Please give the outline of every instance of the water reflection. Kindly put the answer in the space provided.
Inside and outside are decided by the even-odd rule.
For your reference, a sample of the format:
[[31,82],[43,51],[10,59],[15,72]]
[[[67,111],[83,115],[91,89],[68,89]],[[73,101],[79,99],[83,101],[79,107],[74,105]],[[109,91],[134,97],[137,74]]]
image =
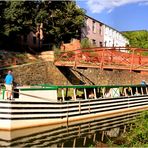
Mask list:
[[75,122],[64,124],[53,126],[48,126],[32,128],[17,130],[11,132],[5,131],[0,131],[0,147],[85,147],[89,146],[97,141],[104,141],[106,136],[104,135],[108,135],[110,137],[116,137],[120,134],[124,132],[126,126],[125,125],[131,122],[132,118],[137,114],[135,113],[131,113],[133,114],[127,114],[114,117],[102,118],[104,117],[97,119],[98,118],[92,119],[90,119],[79,122]]

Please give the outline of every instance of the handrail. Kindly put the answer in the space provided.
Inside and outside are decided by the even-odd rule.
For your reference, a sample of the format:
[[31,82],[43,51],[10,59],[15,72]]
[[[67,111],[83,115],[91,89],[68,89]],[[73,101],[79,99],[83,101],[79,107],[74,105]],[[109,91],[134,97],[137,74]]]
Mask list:
[[[71,100],[73,95],[75,96],[75,99],[72,101],[76,101],[78,99],[84,99],[84,96],[86,100],[92,99],[105,98],[112,98],[132,96],[139,96],[148,95],[148,89],[147,85],[128,85],[110,86],[99,86],[91,85],[93,86],[82,85],[64,86],[51,86],[51,84],[49,88],[48,84],[45,88],[44,86],[42,87],[38,85],[39,86],[33,86],[30,88],[23,88],[19,89],[22,91],[23,90],[36,91],[41,90],[56,90],[61,89],[62,93],[62,100],[60,101],[65,101],[66,97],[64,94],[64,89],[62,88],[83,89],[83,91],[84,95],[83,97],[82,95],[78,97],[77,98],[77,94],[75,90],[73,93],[75,92],[75,94],[71,95],[68,101],[70,101]],[[11,92],[17,94],[26,96],[30,97],[47,101],[51,101],[50,100],[49,98],[35,95],[28,94],[20,92],[13,90],[9,92]],[[56,99],[55,97],[55,101],[57,101],[60,99],[58,95]],[[101,90],[101,93],[97,91],[99,90],[97,89]],[[3,94],[3,99],[4,97],[4,92]],[[88,90],[92,90],[91,92]],[[2,90],[5,91],[5,89]],[[15,89],[17,89],[16,87]],[[8,89],[7,91],[9,91]],[[86,94],[85,92],[86,90]],[[135,89],[132,89],[133,88]]]
[[[145,88],[145,85],[140,84],[132,85],[52,85],[44,84],[41,84],[37,85],[33,85],[36,86],[42,86],[42,88],[50,88],[48,87],[52,88],[53,87],[58,89],[59,88],[103,88],[103,87],[107,88],[111,88],[124,87],[143,87],[144,86]],[[24,88],[23,88],[24,90],[26,89]]]
[[144,71],[143,70],[147,71],[148,62],[147,57],[141,55],[141,51],[145,51],[147,50],[137,48],[125,47],[95,47],[97,48],[93,48],[79,49],[70,51],[62,52],[61,53],[58,58],[55,59],[54,64],[57,66],[66,66],[85,67],[91,67],[103,69],[105,68],[112,69],[126,69],[131,71],[134,70]]

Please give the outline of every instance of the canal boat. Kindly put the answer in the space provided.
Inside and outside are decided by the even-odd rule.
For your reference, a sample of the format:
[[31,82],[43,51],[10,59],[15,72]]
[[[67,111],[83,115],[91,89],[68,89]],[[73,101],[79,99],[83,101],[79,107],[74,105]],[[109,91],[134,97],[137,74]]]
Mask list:
[[90,86],[84,85],[59,86],[57,86],[46,84],[42,84],[44,85],[19,86],[14,89],[13,96],[12,100],[6,100],[5,92],[4,88],[1,92],[0,109],[0,130],[11,130],[48,125],[53,125],[58,124],[65,123],[69,124],[71,122],[95,118],[100,118],[113,117],[119,115],[129,114],[143,111],[148,109],[148,87],[145,85],[133,85],[111,86],[98,86],[94,85]]

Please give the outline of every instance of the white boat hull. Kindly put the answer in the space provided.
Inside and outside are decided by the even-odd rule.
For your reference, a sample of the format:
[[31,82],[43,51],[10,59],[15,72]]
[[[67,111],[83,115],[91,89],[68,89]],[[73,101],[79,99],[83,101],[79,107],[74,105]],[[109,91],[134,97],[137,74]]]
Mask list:
[[133,96],[129,98],[129,97],[101,99],[81,100],[77,101],[57,102],[44,102],[14,101],[0,101],[0,129],[3,130],[11,130],[24,128],[41,126],[46,125],[53,125],[62,123],[66,123],[79,120],[84,120],[90,118],[98,117],[99,118],[112,117],[117,115],[121,115],[129,113],[139,112],[144,110],[148,110],[148,96],[146,95],[144,96]]

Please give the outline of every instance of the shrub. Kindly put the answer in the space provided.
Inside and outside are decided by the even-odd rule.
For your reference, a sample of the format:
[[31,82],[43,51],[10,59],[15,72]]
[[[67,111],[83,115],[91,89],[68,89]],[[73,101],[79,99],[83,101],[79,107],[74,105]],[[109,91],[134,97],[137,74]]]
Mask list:
[[59,48],[58,48],[54,45],[52,49],[53,49],[55,57],[58,57],[59,56],[61,52]]
[[131,147],[148,147],[148,111],[144,112],[139,116],[141,117],[137,117],[134,122],[135,124],[134,123],[134,128],[132,128],[129,132],[125,133],[124,138],[125,142],[124,146]]
[[88,38],[85,38],[81,40],[81,48],[88,48],[92,47],[92,46]]

